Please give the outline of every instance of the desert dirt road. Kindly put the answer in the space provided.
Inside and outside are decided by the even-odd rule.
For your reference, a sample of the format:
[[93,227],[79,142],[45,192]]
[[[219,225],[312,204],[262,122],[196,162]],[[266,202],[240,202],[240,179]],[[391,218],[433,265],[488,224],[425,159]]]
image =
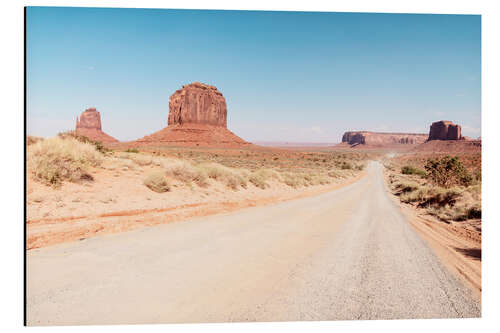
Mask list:
[[380,162],[371,162],[367,169],[367,175],[358,182],[334,191],[312,197],[266,206],[249,208],[236,212],[152,227],[32,250],[27,252],[27,325],[100,324],[121,324],[144,323],[313,320],[477,317],[481,316],[481,303],[461,282],[445,269],[433,252],[412,228],[385,190]]

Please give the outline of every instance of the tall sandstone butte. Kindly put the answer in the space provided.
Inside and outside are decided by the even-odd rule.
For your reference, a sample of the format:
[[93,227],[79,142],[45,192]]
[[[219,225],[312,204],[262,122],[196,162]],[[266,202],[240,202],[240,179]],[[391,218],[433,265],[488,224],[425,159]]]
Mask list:
[[349,131],[345,132],[342,138],[342,142],[351,145],[351,146],[360,145],[385,146],[390,145],[410,145],[419,144],[425,142],[427,138],[427,134],[419,133],[385,133],[381,132],[359,131]]
[[92,140],[107,143],[114,142],[118,142],[118,140],[110,136],[102,131],[101,117],[99,111],[96,110],[96,108],[88,108],[80,115],[80,119],[76,118],[76,134],[88,137]]
[[453,123],[450,121],[438,121],[431,124],[428,139],[428,141],[435,140],[459,140],[463,139],[461,133],[461,126]]
[[227,108],[225,99],[215,86],[208,85],[198,82],[191,83],[193,84],[184,85],[182,89],[177,90],[170,98],[169,105],[169,110],[168,125],[187,124],[203,124],[227,128]]
[[169,105],[168,126],[163,129],[136,141],[131,143],[132,146],[161,145],[230,147],[237,147],[246,146],[251,144],[242,139],[227,129],[227,108],[225,99],[221,92],[214,86],[209,85],[198,82],[185,85],[170,96]]

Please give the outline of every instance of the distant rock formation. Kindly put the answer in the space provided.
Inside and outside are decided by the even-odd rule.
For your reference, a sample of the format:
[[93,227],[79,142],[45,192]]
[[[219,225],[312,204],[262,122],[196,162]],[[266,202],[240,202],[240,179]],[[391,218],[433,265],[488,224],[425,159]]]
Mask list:
[[463,139],[461,133],[461,126],[455,124],[450,121],[439,121],[431,124],[428,139],[429,141],[434,140],[459,140]]
[[222,94],[218,91],[216,87],[197,82],[191,84],[184,85],[182,89],[177,90],[170,98],[169,105],[168,125],[201,124],[216,126],[227,128],[227,109],[226,102]]
[[103,142],[103,143],[118,142],[118,140],[110,136],[102,131],[101,119],[99,111],[96,110],[96,108],[88,108],[80,115],[80,119],[76,118],[76,134],[90,138],[91,140]]
[[183,87],[170,96],[169,107],[168,126],[159,131],[140,139],[130,143],[129,146],[153,146],[158,145],[181,146],[224,147],[239,147],[252,145],[227,129],[227,108],[225,99],[222,94],[216,87],[197,82],[182,86]]
[[349,131],[345,132],[342,138],[342,143],[348,144],[352,146],[359,145],[385,146],[390,145],[411,145],[423,143],[427,140],[427,134],[411,133],[385,133],[381,132],[359,131]]

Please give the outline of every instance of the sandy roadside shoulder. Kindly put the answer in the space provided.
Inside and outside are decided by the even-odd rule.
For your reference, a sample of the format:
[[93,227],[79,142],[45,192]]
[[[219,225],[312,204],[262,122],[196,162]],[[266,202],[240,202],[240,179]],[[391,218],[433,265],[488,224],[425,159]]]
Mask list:
[[[352,184],[365,176],[366,172],[362,172],[349,178],[338,180],[332,184],[315,186],[298,189],[293,189],[287,186],[272,184],[271,188],[264,190],[253,188],[237,191],[231,191],[226,188],[216,187],[209,192],[198,191],[197,193],[189,190],[181,191],[174,196],[147,192],[147,196],[130,189],[130,196],[135,196],[133,204],[115,204],[111,201],[108,206],[100,200],[94,204],[90,202],[87,213],[82,213],[81,209],[70,214],[68,208],[71,204],[78,205],[74,198],[85,196],[81,191],[79,196],[72,193],[79,193],[72,188],[80,185],[68,184],[67,189],[62,191],[51,204],[55,205],[50,214],[44,213],[35,213],[28,215],[27,226],[27,250],[63,243],[82,240],[101,235],[128,231],[143,227],[186,220],[190,218],[232,212],[244,208],[272,204],[322,194]],[[47,199],[45,203],[28,202],[28,211],[49,204]],[[89,196],[99,195],[100,189],[96,188],[86,188]],[[150,191],[141,185],[137,187],[136,191]],[[114,179],[108,175],[98,175],[97,178]],[[116,186],[118,185],[102,183],[103,188]],[[42,186],[35,183],[36,188]],[[57,205],[63,206],[57,210]],[[64,194],[71,194],[67,198]],[[154,199],[155,196],[163,199]]]
[[401,211],[410,223],[418,233],[434,251],[444,265],[470,288],[477,299],[481,300],[481,234],[472,230],[443,222],[408,204],[403,203],[388,189],[388,177],[387,172],[384,172],[385,187],[393,201],[400,206]]

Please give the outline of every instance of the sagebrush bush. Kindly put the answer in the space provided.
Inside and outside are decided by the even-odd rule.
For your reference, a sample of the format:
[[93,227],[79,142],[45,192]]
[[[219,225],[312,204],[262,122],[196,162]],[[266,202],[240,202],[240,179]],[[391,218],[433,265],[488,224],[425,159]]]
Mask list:
[[136,148],[127,148],[129,149],[125,150],[125,152],[130,153],[139,153],[139,150]]
[[40,141],[29,146],[27,150],[27,158],[28,168],[36,178],[47,185],[58,186],[65,180],[74,182],[81,180],[92,180],[93,178],[88,172],[88,168],[92,166],[97,166],[101,164],[103,156],[97,151],[95,146],[89,143],[84,143],[70,137],[65,138],[55,137]]
[[446,156],[439,159],[428,159],[425,168],[427,172],[427,178],[437,185],[446,188],[456,185],[468,186],[472,184],[473,179],[467,170],[457,157]]
[[164,172],[159,171],[148,174],[147,176],[144,180],[143,182],[145,186],[156,192],[161,193],[165,192],[170,191],[170,185],[167,179],[164,174]]

